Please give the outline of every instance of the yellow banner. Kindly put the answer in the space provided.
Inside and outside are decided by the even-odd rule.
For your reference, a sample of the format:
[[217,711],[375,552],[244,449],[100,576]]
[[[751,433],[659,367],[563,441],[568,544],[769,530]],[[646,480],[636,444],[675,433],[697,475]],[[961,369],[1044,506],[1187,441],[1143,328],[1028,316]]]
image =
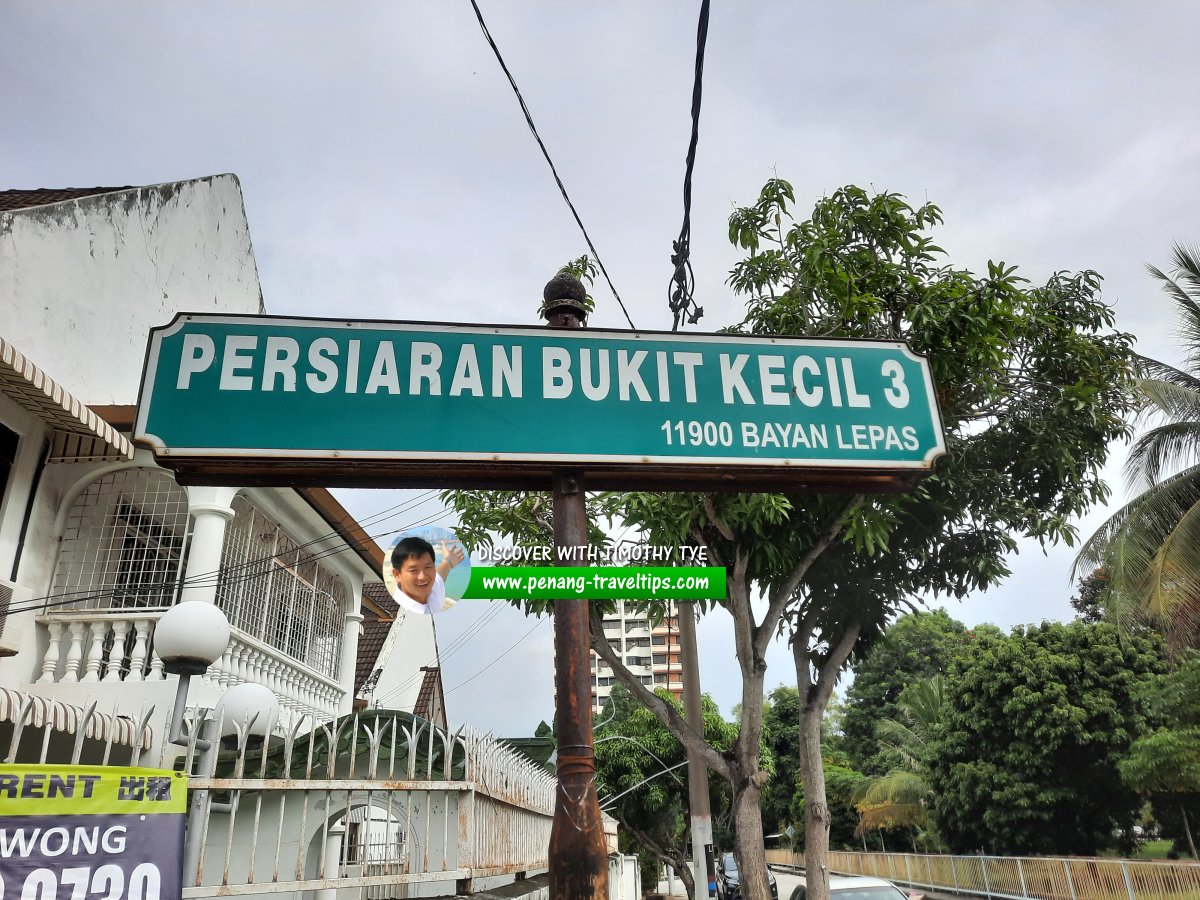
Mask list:
[[187,778],[183,773],[158,769],[109,766],[29,765],[0,765],[0,817],[117,814],[139,814],[182,813],[186,811]]

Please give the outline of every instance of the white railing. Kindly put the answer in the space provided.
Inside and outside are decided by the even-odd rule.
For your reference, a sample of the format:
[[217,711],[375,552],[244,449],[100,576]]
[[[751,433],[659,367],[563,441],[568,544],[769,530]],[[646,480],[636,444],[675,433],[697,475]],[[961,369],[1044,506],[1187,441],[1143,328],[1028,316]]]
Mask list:
[[[165,609],[149,610],[102,609],[85,611],[51,612],[38,616],[39,625],[47,630],[47,647],[37,682],[50,684],[161,681],[165,678],[162,661],[153,650],[153,629]],[[204,673],[202,682],[222,692],[245,682],[264,684],[279,698],[282,722],[286,727],[305,717],[323,722],[337,715],[346,691],[341,685],[234,627],[231,642],[224,655]]]
[[[877,853],[830,851],[828,865],[830,873],[876,876],[913,888],[1006,900],[1194,900],[1200,893],[1200,863],[1125,860],[1116,858],[956,856],[935,854]],[[767,863],[803,868],[804,854],[787,850],[769,850]]]
[[162,661],[152,651],[152,635],[154,624],[164,611],[110,609],[40,614],[38,621],[47,631],[49,637],[38,683],[76,683],[160,681],[164,679]]
[[206,681],[224,691],[236,685],[248,682],[262,684],[271,689],[279,700],[283,725],[289,726],[303,717],[323,721],[337,716],[346,691],[337,682],[318,673],[241,630],[233,628],[231,642],[224,655],[211,666],[204,677]]

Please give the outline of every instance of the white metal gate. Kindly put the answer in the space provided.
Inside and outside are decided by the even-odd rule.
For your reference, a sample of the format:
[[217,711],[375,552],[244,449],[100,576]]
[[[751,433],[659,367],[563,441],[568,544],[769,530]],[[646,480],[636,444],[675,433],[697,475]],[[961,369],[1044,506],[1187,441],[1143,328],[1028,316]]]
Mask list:
[[189,824],[199,848],[196,870],[184,873],[184,898],[359,888],[372,900],[408,896],[412,885],[427,885],[420,893],[469,893],[476,878],[546,868],[556,780],[514,750],[471,730],[449,734],[422,720],[391,712],[353,715],[300,734],[302,726],[263,747],[242,739],[220,754],[197,752],[194,739],[185,757],[192,797]]

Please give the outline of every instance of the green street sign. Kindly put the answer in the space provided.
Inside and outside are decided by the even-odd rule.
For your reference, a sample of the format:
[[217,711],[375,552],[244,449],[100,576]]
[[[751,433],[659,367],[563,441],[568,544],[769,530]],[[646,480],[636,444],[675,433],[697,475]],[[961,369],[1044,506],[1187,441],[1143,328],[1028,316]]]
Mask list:
[[588,471],[588,487],[691,483],[692,476],[738,488],[741,481],[861,484],[862,473],[876,472],[909,483],[945,451],[929,366],[900,343],[402,322],[373,322],[184,314],[151,334],[134,437],[195,482],[237,473],[248,483],[378,484],[381,480],[420,483],[534,484],[550,468],[577,467]]

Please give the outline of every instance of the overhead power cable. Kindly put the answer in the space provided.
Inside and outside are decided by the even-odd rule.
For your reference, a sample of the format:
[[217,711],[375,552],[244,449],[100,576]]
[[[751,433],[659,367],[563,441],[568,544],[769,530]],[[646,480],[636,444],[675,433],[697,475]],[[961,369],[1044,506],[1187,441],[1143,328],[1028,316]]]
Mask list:
[[584,224],[570,197],[551,157],[533,121],[531,114],[517,85],[488,29],[476,0],[471,0],[471,4],[483,33],[510,84],[519,104],[527,124],[553,174],[556,183],[578,226],[597,265],[631,328],[635,327]]
[[[246,562],[227,566],[215,571],[200,573],[189,578],[167,579],[139,584],[137,588],[142,592],[175,590],[183,586],[204,586],[217,584],[231,586],[265,577],[266,573],[253,568],[258,565],[278,560],[278,555],[270,554]],[[87,589],[52,593],[11,605],[7,612],[11,614],[111,599],[119,594],[127,595],[135,591],[128,586],[106,590]],[[353,551],[369,545],[367,541],[354,541],[348,538],[343,538],[347,543],[306,555],[288,564],[278,564],[276,568],[291,569],[342,553]],[[431,524],[444,518],[448,514],[443,511],[391,530],[367,536],[370,541],[421,526]],[[293,552],[340,536],[336,531],[291,548]],[[411,501],[391,509],[409,508],[418,501]],[[368,521],[384,517],[389,511],[369,517]]]
[[[483,632],[485,628],[502,610],[502,604],[492,603],[487,610],[461,634],[443,647],[437,645],[435,655],[426,663],[426,667],[437,665],[442,668],[444,661],[469,644],[471,640]],[[374,698],[373,702],[378,705],[389,701],[417,685],[424,675],[422,668],[418,668],[414,674],[381,695]]]
[[701,105],[704,63],[709,17],[709,0],[702,0],[697,31],[697,42],[691,110],[691,134],[685,165],[685,172],[683,188],[684,204],[683,222],[678,239],[672,243],[673,251],[671,258],[673,273],[669,287],[669,306],[673,315],[673,332],[678,330],[681,320],[685,318],[688,324],[695,324],[703,316],[703,309],[697,305],[694,296],[694,277],[690,259],[690,219],[692,195],[692,182],[698,139],[698,128]]
[[521,643],[527,638],[538,628],[551,619],[547,618],[540,619],[520,638],[482,669],[453,687],[445,690],[444,693],[446,695],[464,686],[488,670],[506,656]]

